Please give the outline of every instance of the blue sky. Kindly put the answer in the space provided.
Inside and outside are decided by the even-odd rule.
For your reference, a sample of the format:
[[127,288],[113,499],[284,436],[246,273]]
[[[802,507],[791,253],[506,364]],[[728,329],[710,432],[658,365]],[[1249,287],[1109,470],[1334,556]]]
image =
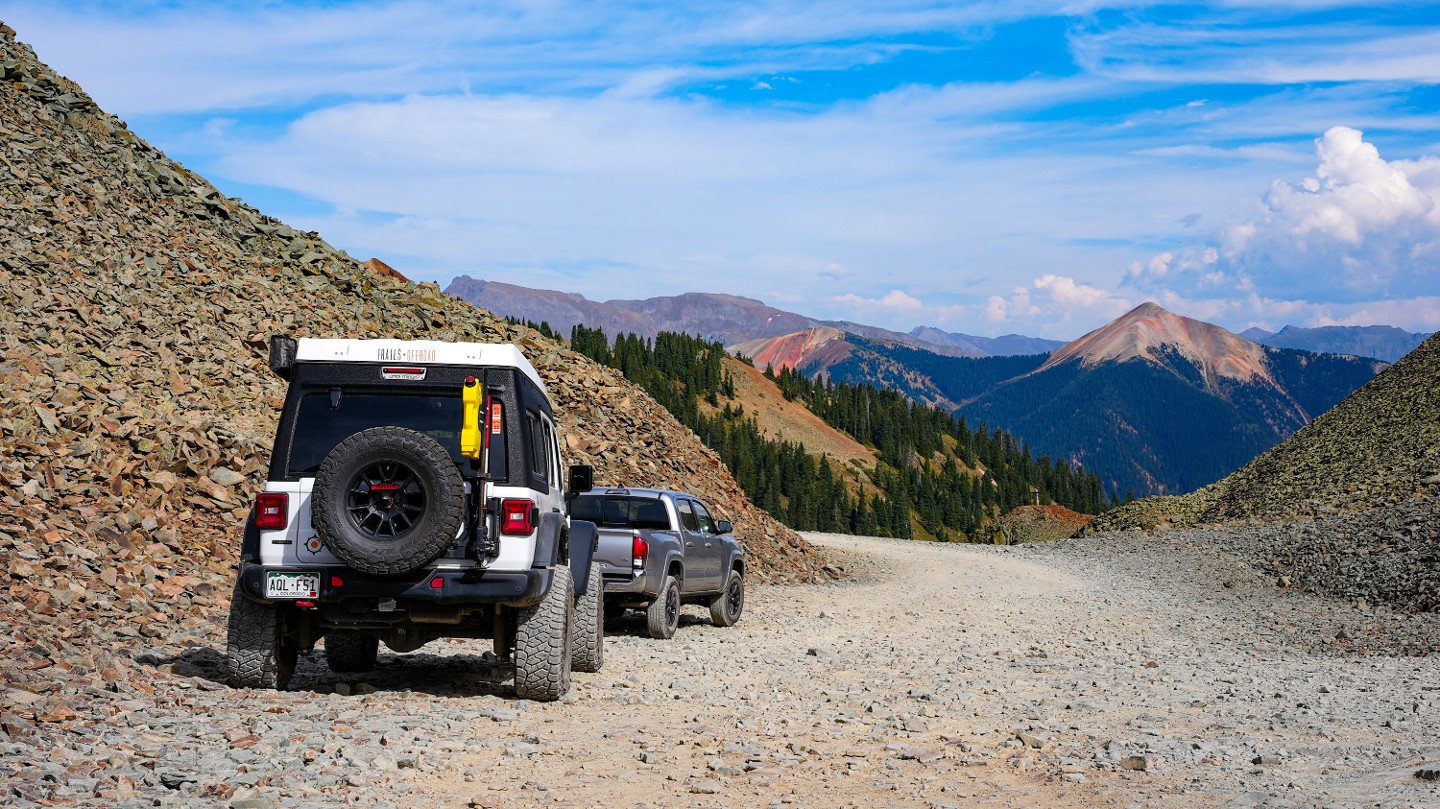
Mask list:
[[1440,330],[1440,4],[1325,2],[925,2],[584,3],[555,0],[479,4],[432,2],[20,2],[7,3],[0,16],[48,62],[157,147],[263,211],[322,235],[358,258],[378,257],[415,279],[446,283],[457,274],[574,292],[599,300],[710,291],[744,295],[810,315],[906,329],[923,324],[971,334],[1075,337],[1146,300],[1229,327],[1388,323],[1412,330]]

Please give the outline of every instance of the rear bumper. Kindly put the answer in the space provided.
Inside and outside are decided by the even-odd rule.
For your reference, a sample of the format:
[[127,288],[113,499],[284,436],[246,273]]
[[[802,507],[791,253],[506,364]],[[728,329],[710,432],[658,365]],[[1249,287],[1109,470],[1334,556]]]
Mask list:
[[603,577],[604,593],[609,594],[623,594],[648,597],[653,597],[659,589],[658,582],[653,582],[647,572],[640,572],[629,578],[612,574],[606,570]]
[[[295,604],[296,599],[270,599],[265,596],[266,572],[319,572],[321,577],[318,603],[341,603],[349,600],[390,598],[399,603],[421,603],[431,605],[458,606],[489,603],[513,606],[530,606],[538,603],[549,588],[553,572],[547,568],[520,571],[458,570],[419,570],[402,576],[382,577],[368,576],[346,568],[269,566],[246,562],[240,564],[238,579],[241,591],[252,600],[260,603]],[[441,587],[432,586],[438,580]]]

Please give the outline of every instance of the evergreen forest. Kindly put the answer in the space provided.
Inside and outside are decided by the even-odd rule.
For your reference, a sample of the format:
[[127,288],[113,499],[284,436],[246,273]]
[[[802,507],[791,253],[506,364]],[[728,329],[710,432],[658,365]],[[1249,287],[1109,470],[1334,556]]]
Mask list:
[[[825,457],[813,457],[801,443],[767,438],[736,396],[734,379],[725,366],[726,351],[721,343],[664,331],[651,340],[634,334],[618,335],[612,343],[601,330],[576,325],[569,336],[572,349],[619,371],[659,402],[717,452],[752,501],[794,529],[969,542],[986,521],[1020,506],[1057,504],[1092,515],[1108,506],[1099,476],[1062,461],[1032,454],[1029,447],[1004,430],[973,427],[943,409],[913,403],[897,392],[860,384],[809,380],[796,371],[766,372],[786,398],[804,405],[830,425],[878,451],[880,459],[872,468],[844,467]],[[547,335],[558,336],[544,323],[531,325]]]

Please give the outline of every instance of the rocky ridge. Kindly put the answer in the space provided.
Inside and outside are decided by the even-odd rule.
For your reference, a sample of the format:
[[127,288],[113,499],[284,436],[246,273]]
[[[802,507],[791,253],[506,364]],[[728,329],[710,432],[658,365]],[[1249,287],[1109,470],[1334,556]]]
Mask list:
[[1146,498],[1103,515],[1086,529],[1086,533],[1136,529],[1182,528],[1207,523],[1251,522],[1268,541],[1253,562],[1293,586],[1329,596],[1388,604],[1403,611],[1440,611],[1440,564],[1440,465],[1440,337],[1433,337],[1293,436],[1223,480],[1183,497]]
[[128,650],[147,640],[185,633],[192,643],[221,644],[240,525],[262,480],[284,384],[266,369],[266,343],[271,334],[517,342],[551,388],[572,461],[593,463],[598,480],[684,488],[704,496],[734,520],[760,580],[791,581],[824,578],[823,562],[803,539],[751,505],[713,452],[618,373],[425,285],[364,266],[312,233],[298,231],[232,198],[153,148],[97,106],[79,87],[50,70],[0,24],[0,326],[7,338],[0,350],[0,484],[0,568],[7,584],[0,595],[0,694],[26,696],[30,716],[61,718],[70,710],[50,697],[113,684],[132,666]]

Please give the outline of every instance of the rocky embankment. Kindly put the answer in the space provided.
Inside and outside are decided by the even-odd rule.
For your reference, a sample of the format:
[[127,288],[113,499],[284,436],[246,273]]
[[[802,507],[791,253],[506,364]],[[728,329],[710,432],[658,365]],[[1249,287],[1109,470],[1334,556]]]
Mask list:
[[164,624],[160,636],[136,641],[137,673],[121,678],[90,674],[82,691],[59,699],[7,690],[0,767],[8,805],[118,807],[528,806],[968,807],[1428,807],[1440,805],[1440,662],[1440,615],[1405,616],[1377,604],[1321,599],[1284,587],[1250,560],[1272,539],[1253,532],[1216,529],[1124,534],[1011,548],[812,535],[844,560],[854,577],[832,584],[751,588],[746,612],[736,627],[716,628],[690,607],[673,641],[652,641],[635,613],[608,632],[605,670],[576,676],[571,695],[549,704],[514,700],[504,670],[489,667],[482,643],[453,641],[402,656],[383,652],[376,672],[344,675],[329,673],[321,650],[302,662],[294,692],[237,691],[220,684],[220,651],[205,633]]
[[824,577],[823,562],[800,537],[751,505],[714,453],[620,374],[424,285],[366,267],[312,233],[298,231],[220,193],[204,179],[162,155],[93,103],[79,87],[49,70],[0,25],[0,328],[7,337],[0,350],[0,508],[7,517],[0,525],[0,686],[34,695],[44,716],[51,696],[128,680],[133,649],[177,632],[194,633],[212,647],[223,629],[240,526],[267,471],[268,451],[284,387],[265,367],[270,334],[517,342],[537,366],[555,398],[571,461],[593,463],[599,481],[678,487],[696,491],[734,520],[758,580],[809,581]]

